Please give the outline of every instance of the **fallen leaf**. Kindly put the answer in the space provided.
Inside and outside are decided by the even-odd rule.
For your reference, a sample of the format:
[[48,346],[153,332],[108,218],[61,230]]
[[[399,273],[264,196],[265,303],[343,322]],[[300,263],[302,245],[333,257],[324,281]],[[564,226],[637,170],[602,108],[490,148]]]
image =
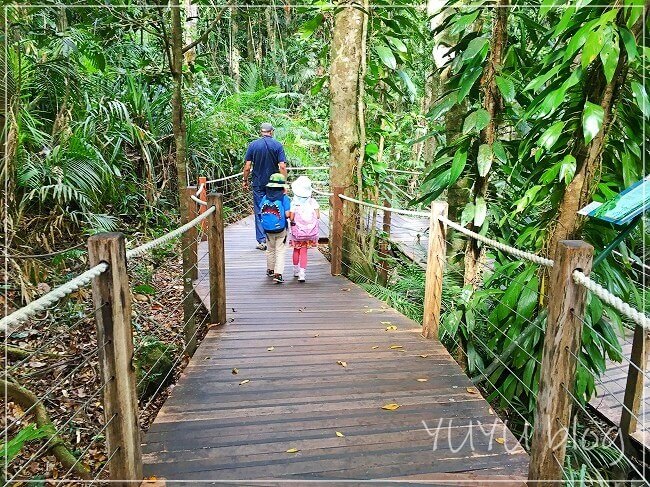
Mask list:
[[237,368],[233,368],[232,370],[232,374],[238,374],[238,372],[239,372]]
[[495,439],[496,442],[500,444],[504,444],[505,442],[505,438],[501,437],[499,437]]
[[429,380],[425,378],[417,378],[419,379],[415,379],[419,382],[426,382]]
[[295,448],[291,448],[287,450],[286,449],[286,453],[295,453],[299,452],[299,450]]
[[244,379],[246,380],[242,380],[239,384],[239,385],[243,385],[248,383],[251,381],[248,379]]
[[137,294],[134,295],[134,298],[136,301],[145,302],[149,301],[149,298],[145,295],[137,293]]
[[373,346],[372,349],[377,349],[380,347],[378,346]]
[[393,331],[397,330],[397,326],[393,325],[390,325],[386,327],[386,331]]
[[337,364],[342,366],[343,367],[347,367],[347,362],[343,361],[337,361]]
[[267,351],[273,351],[274,349],[274,347],[272,346],[268,348],[267,347]]
[[350,291],[350,288],[341,288],[341,291]]
[[372,309],[368,309],[363,312],[365,313],[372,313],[373,310]]
[[319,334],[315,334],[314,337],[319,337]]
[[393,411],[399,408],[401,406],[398,404],[394,403],[390,403],[383,406],[382,405],[382,409],[386,410]]
[[428,354],[423,354],[419,355],[421,358],[426,358],[430,355]]
[[345,436],[342,432],[336,431],[335,433],[337,437],[343,437]]
[[383,325],[390,325],[393,323],[389,321],[381,321],[380,323]]
[[494,415],[494,410],[491,408],[489,408],[488,412],[490,415]]
[[390,349],[401,349],[404,347],[400,345],[392,345],[391,344]]
[[467,387],[466,390],[468,393],[473,394],[478,394],[478,390],[474,387]]
[[35,362],[30,362],[29,365],[33,368],[41,368],[46,366],[47,364],[43,362],[33,361]]

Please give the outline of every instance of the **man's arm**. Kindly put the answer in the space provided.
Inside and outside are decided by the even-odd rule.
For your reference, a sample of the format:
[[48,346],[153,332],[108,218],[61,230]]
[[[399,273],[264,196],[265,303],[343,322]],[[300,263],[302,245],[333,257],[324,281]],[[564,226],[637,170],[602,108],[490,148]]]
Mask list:
[[286,164],[283,160],[283,162],[279,162],[278,165],[280,173],[281,173],[284,177],[286,181],[287,175],[287,171]]
[[249,181],[248,180],[251,169],[252,161],[248,160],[244,162],[246,163],[245,164],[243,172],[243,185],[244,189],[248,189],[249,185]]

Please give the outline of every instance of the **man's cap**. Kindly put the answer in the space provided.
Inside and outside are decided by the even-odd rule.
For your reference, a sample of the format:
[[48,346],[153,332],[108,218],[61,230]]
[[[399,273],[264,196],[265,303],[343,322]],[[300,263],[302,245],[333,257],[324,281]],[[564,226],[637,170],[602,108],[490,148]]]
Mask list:
[[270,123],[264,122],[266,123],[262,123],[260,128],[262,132],[269,132],[274,130],[274,128],[272,124]]
[[269,181],[266,186],[266,187],[271,188],[286,188],[287,186],[285,177],[280,173],[275,173],[270,176]]

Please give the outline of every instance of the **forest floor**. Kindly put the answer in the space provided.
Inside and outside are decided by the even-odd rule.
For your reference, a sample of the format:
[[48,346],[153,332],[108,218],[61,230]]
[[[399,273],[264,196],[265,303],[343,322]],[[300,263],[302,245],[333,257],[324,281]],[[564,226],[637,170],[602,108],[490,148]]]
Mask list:
[[[89,467],[93,477],[99,474],[101,479],[105,474],[102,468],[107,460],[104,431],[103,390],[98,364],[98,350],[90,287],[71,294],[61,305],[22,325],[7,338],[7,345],[17,349],[2,357],[2,366],[7,372],[7,379],[21,384],[37,397],[41,398],[54,427],[74,456]],[[166,257],[173,254],[175,258],[146,257],[139,260],[128,272],[132,277],[132,289],[141,290],[146,287],[148,293],[132,292],[135,357],[137,361],[141,348],[153,342],[169,356],[164,357],[167,368],[160,369],[159,363],[149,364],[149,370],[157,372],[157,377],[152,377],[152,387],[144,388],[149,379],[145,372],[139,380],[140,421],[142,430],[146,432],[190,357],[184,352],[182,317],[183,289],[181,275],[182,264],[178,258],[180,244],[165,251]],[[47,450],[46,439],[27,442],[5,473],[8,480],[17,474],[16,480],[37,480],[78,478]],[[13,401],[5,403],[2,397],[0,404],[5,411],[1,423],[3,430],[8,426],[8,437],[12,438],[29,425],[35,423],[34,412]],[[196,316],[197,323],[205,323],[205,311],[199,307]],[[197,334],[200,342],[207,330],[205,324]]]

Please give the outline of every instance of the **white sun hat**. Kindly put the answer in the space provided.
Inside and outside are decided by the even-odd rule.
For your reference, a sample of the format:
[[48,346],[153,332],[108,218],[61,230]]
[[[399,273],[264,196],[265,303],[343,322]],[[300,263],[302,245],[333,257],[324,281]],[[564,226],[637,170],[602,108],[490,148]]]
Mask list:
[[291,187],[293,192],[295,196],[309,198],[312,194],[312,184],[310,179],[306,176],[300,176],[292,183]]

